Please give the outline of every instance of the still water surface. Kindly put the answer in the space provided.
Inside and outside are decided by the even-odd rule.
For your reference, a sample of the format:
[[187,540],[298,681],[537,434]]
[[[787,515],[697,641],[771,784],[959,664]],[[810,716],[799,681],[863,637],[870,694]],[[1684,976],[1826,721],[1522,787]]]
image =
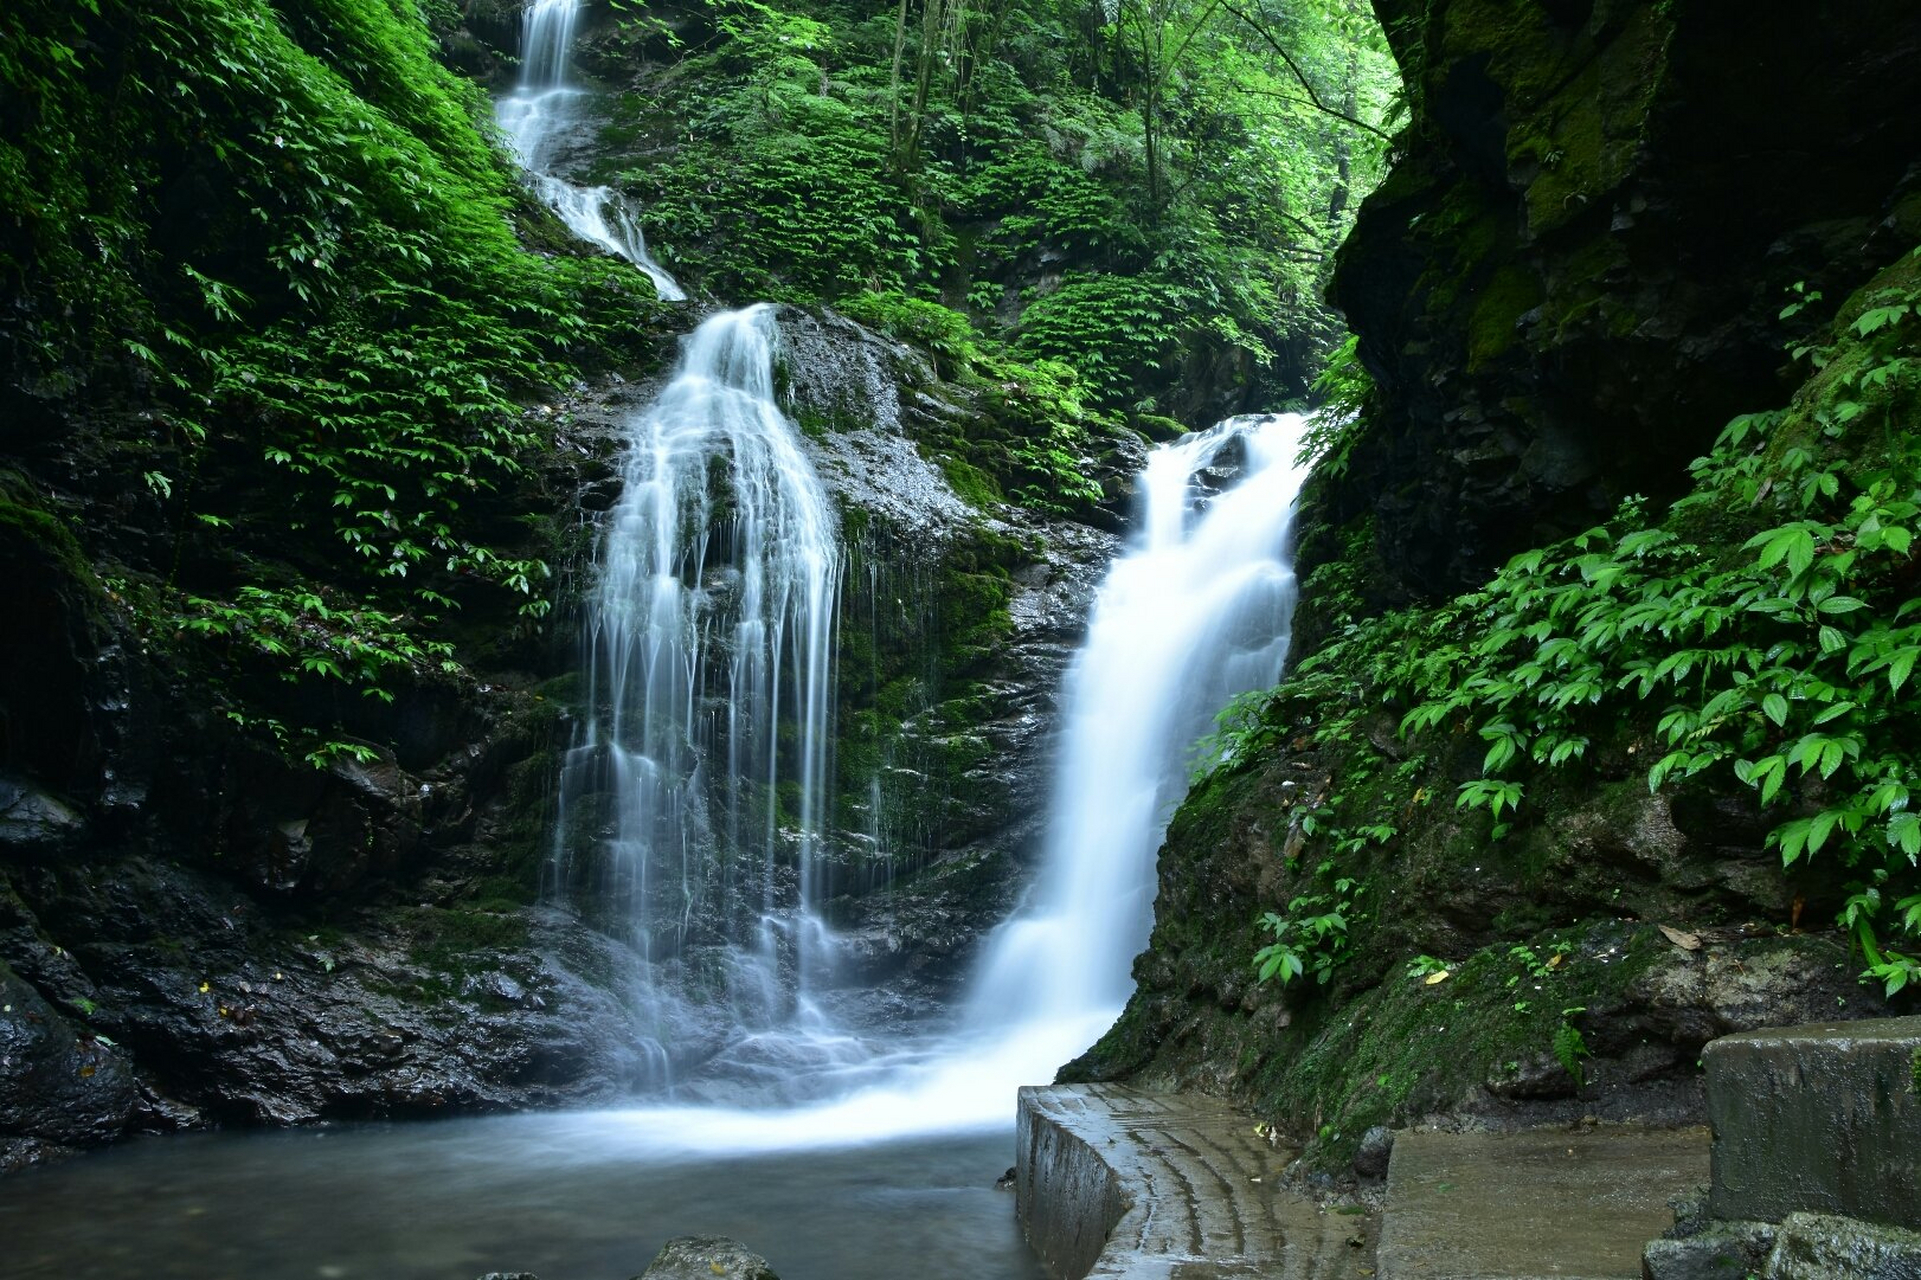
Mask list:
[[784,1280],[1039,1280],[1043,1273],[1017,1235],[1011,1194],[992,1185],[1013,1159],[1008,1132],[930,1135],[844,1147],[776,1152],[698,1154],[662,1144],[636,1116],[606,1114],[536,1115],[246,1135],[210,1134],[144,1140],[0,1183],[0,1277],[75,1280],[472,1280],[486,1271],[532,1271],[545,1280],[624,1280],[641,1272],[664,1240],[682,1234],[732,1235],[764,1255]]

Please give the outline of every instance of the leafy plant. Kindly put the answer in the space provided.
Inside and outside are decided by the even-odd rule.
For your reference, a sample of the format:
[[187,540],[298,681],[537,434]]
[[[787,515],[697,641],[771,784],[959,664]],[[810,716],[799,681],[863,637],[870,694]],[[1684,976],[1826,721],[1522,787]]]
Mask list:
[[1571,1020],[1586,1011],[1584,1007],[1573,1007],[1562,1010],[1562,1021],[1553,1034],[1551,1046],[1556,1058],[1573,1080],[1577,1091],[1585,1087],[1584,1058],[1592,1055],[1580,1030]]
[[[1912,256],[1845,308],[1837,338],[1802,348],[1815,373],[1789,410],[1736,417],[1692,470],[1694,489],[1658,521],[1632,498],[1609,524],[1513,558],[1484,588],[1435,606],[1352,621],[1278,691],[1249,701],[1235,743],[1268,743],[1285,729],[1376,770],[1380,754],[1355,736],[1356,702],[1396,713],[1403,739],[1431,749],[1479,739],[1482,777],[1458,785],[1456,809],[1487,811],[1493,838],[1521,819],[1531,775],[1582,768],[1599,743],[1642,763],[1650,791],[1690,784],[1742,789],[1773,822],[1766,839],[1785,867],[1817,876],[1847,896],[1839,921],[1889,996],[1921,980],[1913,939],[1921,938],[1921,820],[1910,810],[1921,754],[1910,731],[1921,711],[1914,671],[1921,654],[1921,602],[1912,598],[1915,541],[1921,530],[1921,438],[1905,427],[1921,400],[1920,259]],[[1332,799],[1327,825],[1343,829],[1359,821]]]

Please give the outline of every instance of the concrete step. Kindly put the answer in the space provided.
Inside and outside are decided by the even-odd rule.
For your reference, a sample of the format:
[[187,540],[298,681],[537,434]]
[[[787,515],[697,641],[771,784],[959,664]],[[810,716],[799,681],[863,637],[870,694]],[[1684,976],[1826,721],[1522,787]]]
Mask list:
[[1022,1088],[1017,1135],[1017,1211],[1029,1241],[1057,1280],[1090,1276],[1108,1280],[1368,1280],[1376,1224],[1368,1217],[1327,1211],[1279,1182],[1280,1171],[1295,1153],[1256,1136],[1254,1117],[1218,1100],[1194,1095],[1146,1093],[1115,1084]]
[[1639,1280],[1643,1247],[1675,1224],[1669,1198],[1708,1182],[1708,1130],[1650,1130],[1605,1128],[1586,1131],[1538,1130],[1507,1134],[1399,1133],[1393,1148],[1376,1267],[1379,1280]]

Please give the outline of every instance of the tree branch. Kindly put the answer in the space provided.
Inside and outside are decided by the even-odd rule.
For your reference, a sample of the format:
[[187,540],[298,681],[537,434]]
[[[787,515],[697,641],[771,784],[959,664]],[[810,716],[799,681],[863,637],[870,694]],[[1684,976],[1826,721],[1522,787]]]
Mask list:
[[1393,137],[1376,126],[1329,105],[1323,101],[1301,66],[1268,28],[1230,0],[1223,0],[1222,7],[1249,27],[1281,58],[1307,95],[1311,105],[1319,111],[1370,133],[1389,145],[1393,144]]

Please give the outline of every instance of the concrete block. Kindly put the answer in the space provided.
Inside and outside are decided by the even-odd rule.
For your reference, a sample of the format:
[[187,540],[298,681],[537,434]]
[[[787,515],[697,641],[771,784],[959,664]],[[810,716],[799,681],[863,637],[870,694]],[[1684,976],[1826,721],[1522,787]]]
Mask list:
[[1896,1227],[1921,1228],[1921,1078],[1921,1018],[1900,1018],[1762,1030],[1713,1040],[1704,1050],[1712,1141],[1709,1209],[1714,1218],[1779,1222],[1797,1211],[1841,1215]]

